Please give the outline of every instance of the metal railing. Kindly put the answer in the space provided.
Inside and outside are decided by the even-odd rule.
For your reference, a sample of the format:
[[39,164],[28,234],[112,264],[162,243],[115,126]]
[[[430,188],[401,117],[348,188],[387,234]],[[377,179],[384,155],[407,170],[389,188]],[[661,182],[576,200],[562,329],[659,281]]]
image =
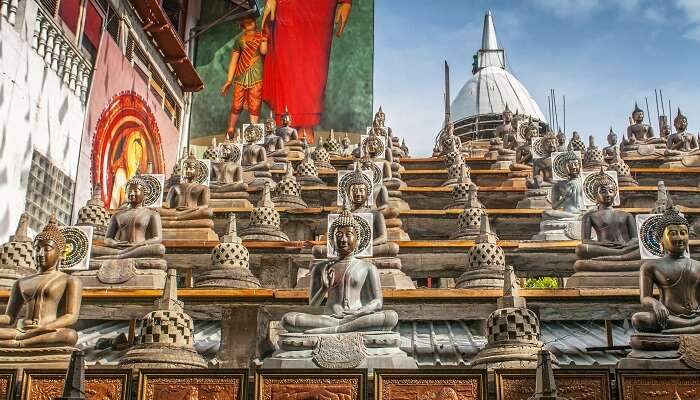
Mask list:
[[76,46],[65,34],[52,17],[40,6],[36,18],[32,46],[43,59],[49,68],[56,72],[63,82],[71,90],[85,103],[86,101],[92,67],[91,63],[84,57]]

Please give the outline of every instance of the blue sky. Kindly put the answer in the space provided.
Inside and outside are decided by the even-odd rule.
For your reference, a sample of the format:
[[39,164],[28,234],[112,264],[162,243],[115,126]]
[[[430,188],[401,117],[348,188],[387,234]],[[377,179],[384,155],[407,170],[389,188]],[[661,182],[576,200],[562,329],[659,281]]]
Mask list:
[[644,96],[648,97],[652,118],[656,120],[655,88],[663,90],[665,103],[671,100],[674,111],[678,105],[689,120],[689,131],[697,132],[700,125],[700,80],[697,72],[700,67],[700,0],[525,0],[519,1],[497,0],[375,0],[375,46],[374,95],[375,109],[382,104],[395,134],[405,138],[414,155],[428,155],[443,118],[443,90],[442,63],[445,58],[451,66],[451,91],[453,97],[471,76],[472,55],[480,48],[484,13],[491,9],[500,46],[505,49],[509,71],[519,78],[547,116],[547,96],[551,87],[558,95],[560,125],[562,124],[561,95],[566,95],[567,111],[567,136],[575,129],[585,138],[593,134],[598,145],[603,146],[610,125],[621,138],[636,100],[645,109]]

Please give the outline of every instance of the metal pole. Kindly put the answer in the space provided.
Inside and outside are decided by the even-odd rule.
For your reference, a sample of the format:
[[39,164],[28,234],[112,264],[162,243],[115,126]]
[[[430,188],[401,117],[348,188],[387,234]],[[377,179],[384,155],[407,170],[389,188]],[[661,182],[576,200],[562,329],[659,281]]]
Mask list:
[[659,102],[657,89],[655,89],[655,97],[657,116],[657,121],[659,128],[659,134],[661,134],[661,124],[659,110]]
[[565,94],[563,97],[563,122],[564,134],[566,134],[566,103]]

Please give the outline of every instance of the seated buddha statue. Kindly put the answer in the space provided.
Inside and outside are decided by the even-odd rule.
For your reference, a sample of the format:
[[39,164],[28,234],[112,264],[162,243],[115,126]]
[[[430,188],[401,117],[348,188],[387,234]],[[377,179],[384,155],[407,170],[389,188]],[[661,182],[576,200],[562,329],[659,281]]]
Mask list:
[[161,217],[157,211],[144,206],[146,184],[140,174],[136,174],[127,184],[127,204],[112,214],[103,243],[92,243],[92,254],[89,271],[79,271],[72,274],[83,280],[84,287],[100,287],[111,284],[118,284],[122,287],[141,288],[162,288],[165,281],[165,272],[167,265],[164,259],[165,248],[162,244],[163,237]]
[[[644,123],[644,111],[640,109],[635,102],[635,108],[632,113],[629,128],[628,126],[626,137],[623,138],[620,146],[623,156],[642,155],[653,154],[655,149],[662,149],[666,146],[663,139],[654,137],[654,132],[651,125]],[[639,146],[648,147],[648,149],[643,149]]]
[[[632,315],[632,324],[638,332],[631,336],[630,341],[632,352],[624,359],[620,360],[618,368],[663,369],[696,369],[695,357],[700,329],[700,262],[688,257],[689,243],[688,220],[672,207],[668,207],[657,223],[653,234],[660,243],[664,254],[661,258],[648,260],[642,264],[639,272],[640,300],[643,310]],[[654,290],[659,291],[659,297],[655,295]]]
[[518,145],[515,149],[515,159],[513,163],[511,163],[509,167],[511,171],[531,171],[533,166],[532,147],[532,140],[538,135],[538,131],[534,124],[527,124],[522,131],[522,135],[526,142],[518,142],[517,137],[509,138],[508,141],[508,145],[504,140],[504,148]]
[[538,189],[552,186],[552,154],[557,151],[558,146],[556,138],[553,134],[549,133],[542,140],[542,147],[546,156],[532,161],[532,169],[533,173],[532,178],[527,180],[527,187],[530,189]]
[[[617,183],[602,170],[593,177],[592,190],[596,197],[597,208],[585,213],[582,219],[581,230],[581,242],[576,248],[576,255],[578,259],[574,265],[575,274],[568,280],[567,287],[636,287],[638,283],[638,273],[641,262],[635,217],[629,213],[612,208],[617,192]],[[596,238],[592,237],[595,230]]]
[[511,133],[515,131],[512,124],[513,120],[513,113],[509,108],[507,103],[504,110],[502,113],[502,124],[497,127],[495,131],[495,137],[503,139],[506,134]]
[[607,136],[608,146],[604,147],[602,151],[603,151],[603,155],[606,161],[610,161],[614,156],[616,147],[618,149],[617,140],[617,134],[613,133],[612,125]]
[[[66,245],[66,240],[56,224],[56,218],[52,216],[42,232],[37,235],[33,243],[35,264],[38,268],[37,273],[19,279],[13,284],[4,314],[0,316],[0,352],[4,355],[24,357],[31,359],[33,350],[42,349],[42,353],[35,353],[33,356],[46,355],[52,350],[63,353],[67,361],[78,340],[78,334],[70,327],[78,322],[82,291],[82,284],[80,280],[59,270]],[[20,312],[26,304],[24,319],[18,318]]]
[[288,158],[301,159],[304,157],[304,150],[306,146],[299,138],[297,130],[291,126],[292,119],[285,105],[285,111],[280,118],[281,126],[276,127],[275,134],[283,139],[285,147],[288,151]]
[[284,139],[276,134],[276,126],[274,117],[270,111],[270,116],[265,121],[264,125],[265,133],[263,146],[265,147],[267,157],[272,158],[275,162],[286,163],[288,154],[288,151],[285,147]]
[[272,166],[272,160],[268,159],[266,149],[257,143],[263,138],[264,133],[259,126],[251,124],[247,126],[243,133],[244,142],[241,159],[241,163],[244,173],[244,180],[250,187],[257,188],[262,187],[266,181],[272,184],[274,184],[270,170]]
[[566,175],[566,179],[554,183],[551,190],[551,209],[543,211],[539,233],[532,238],[535,240],[566,240],[577,239],[580,228],[581,212],[583,208],[583,191],[580,177],[581,169],[581,162],[575,152],[566,152],[563,156],[564,171]]
[[556,136],[558,145],[558,151],[562,152],[566,150],[567,146],[566,141],[566,137],[565,133],[561,130],[559,130]]
[[212,163],[212,178],[210,185],[211,199],[224,198],[217,194],[230,193],[245,192],[248,186],[243,180],[243,170],[240,164],[241,160],[241,153],[236,144],[230,141],[226,141],[220,145],[220,151],[218,159]]
[[346,131],[340,143],[341,147],[341,155],[344,156],[349,156],[351,155],[351,151],[350,146],[351,148],[351,142],[348,136],[347,132]]
[[329,243],[338,255],[337,258],[322,260],[313,265],[310,273],[309,304],[313,306],[320,306],[326,298],[324,315],[316,315],[297,312],[289,312],[282,317],[281,324],[289,332],[299,332],[307,334],[329,334],[351,332],[384,331],[391,330],[398,322],[397,312],[382,310],[383,302],[379,270],[369,261],[354,257],[361,242],[367,244],[367,236],[373,234],[363,230],[351,211],[346,207],[329,228]]
[[180,183],[173,185],[168,192],[166,199],[165,207],[159,209],[165,239],[190,239],[217,240],[218,238],[212,229],[214,225],[212,219],[213,211],[209,206],[210,195],[209,187],[196,181],[198,160],[192,154],[183,162]]
[[698,143],[697,137],[693,134],[686,131],[688,123],[687,118],[678,109],[677,115],[674,119],[674,127],[676,128],[676,132],[668,136],[666,144],[666,149],[664,153],[664,166],[681,166],[680,162],[682,161],[684,156],[696,154],[696,153],[700,152],[700,147]]

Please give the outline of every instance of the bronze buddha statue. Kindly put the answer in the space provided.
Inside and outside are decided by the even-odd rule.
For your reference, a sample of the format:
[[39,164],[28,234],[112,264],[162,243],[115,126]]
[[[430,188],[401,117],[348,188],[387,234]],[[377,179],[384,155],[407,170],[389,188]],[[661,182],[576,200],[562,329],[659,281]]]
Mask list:
[[277,162],[286,163],[289,151],[286,149],[284,139],[276,134],[277,130],[274,117],[271,110],[270,115],[265,121],[264,126],[265,133],[263,145],[266,152],[266,156]]
[[[700,153],[700,148],[697,137],[693,134],[686,131],[688,124],[687,117],[682,114],[678,108],[677,114],[674,120],[675,133],[669,135],[666,142],[666,149],[664,153],[664,162],[663,167],[681,167],[688,163],[684,161],[685,156],[691,156]],[[689,164],[696,164],[694,161]]]
[[617,134],[613,133],[612,125],[607,136],[608,147],[603,148],[603,155],[606,161],[610,161],[613,157],[615,152],[615,149],[619,149],[617,142]]
[[665,145],[664,139],[655,137],[652,125],[644,123],[644,111],[638,107],[637,103],[635,103],[635,108],[632,113],[630,120],[630,125],[627,129],[627,134],[622,140],[620,147],[623,156],[636,156],[654,154],[656,149],[663,149]]
[[495,137],[503,139],[505,135],[514,131],[513,124],[512,126],[513,120],[513,114],[506,103],[504,111],[502,113],[502,124],[497,127],[495,131]]
[[264,186],[265,181],[271,184],[274,184],[270,170],[272,166],[272,160],[268,159],[266,149],[257,142],[264,138],[264,133],[260,126],[256,125],[248,125],[243,133],[244,142],[241,159],[241,163],[244,173],[244,180],[251,187],[258,188]]
[[248,184],[244,182],[243,169],[240,164],[242,155],[239,147],[233,142],[227,140],[220,144],[218,158],[211,164],[212,168],[212,179],[209,186],[210,192],[210,205],[217,207],[229,207],[252,208],[247,191]]
[[[32,275],[20,278],[13,285],[4,315],[0,315],[0,353],[7,353],[7,349],[17,349],[18,355],[11,351],[9,355],[32,357],[31,349],[63,350],[67,358],[78,340],[78,334],[70,327],[78,321],[82,292],[82,285],[80,280],[59,270],[66,245],[66,240],[58,227],[53,215],[41,233],[37,235],[33,243],[35,262],[39,272]],[[18,318],[19,313],[26,304],[26,313],[23,319]],[[59,305],[63,305],[63,312],[59,310]],[[35,358],[40,354],[34,354]]]
[[304,150],[306,146],[304,142],[300,139],[297,130],[291,126],[292,119],[285,105],[285,110],[280,119],[281,126],[276,127],[275,134],[283,140],[285,147],[288,151],[288,158],[299,159],[304,158]]

